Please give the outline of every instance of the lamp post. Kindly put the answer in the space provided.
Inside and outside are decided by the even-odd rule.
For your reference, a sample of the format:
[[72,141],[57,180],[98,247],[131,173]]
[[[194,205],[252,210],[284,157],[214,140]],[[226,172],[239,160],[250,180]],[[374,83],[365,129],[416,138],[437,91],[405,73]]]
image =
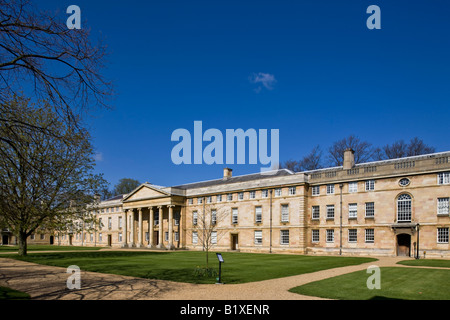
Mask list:
[[419,247],[420,226],[418,222],[416,226],[417,230],[417,248],[416,259],[420,259],[419,248]]
[[339,184],[340,192],[340,244],[339,255],[342,255],[342,212],[343,204],[342,197],[343,183]]
[[270,209],[269,207],[270,213],[270,242],[269,253],[272,253],[272,196],[273,190],[271,189],[269,190],[270,196]]

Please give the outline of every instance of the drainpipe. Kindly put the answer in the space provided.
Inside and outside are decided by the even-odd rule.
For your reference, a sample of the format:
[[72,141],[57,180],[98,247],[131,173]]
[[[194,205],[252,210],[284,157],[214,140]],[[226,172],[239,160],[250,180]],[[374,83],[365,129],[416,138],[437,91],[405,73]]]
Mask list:
[[273,190],[271,189],[269,190],[270,196],[270,242],[269,253],[272,253],[272,196]]
[[417,230],[417,250],[416,259],[420,259],[419,248],[419,244],[420,226],[418,222],[416,226]]
[[205,211],[205,207],[206,197],[203,197],[203,220],[202,222],[203,226],[202,235],[203,233],[203,238],[202,242],[203,246],[202,251],[205,251],[205,229],[206,219],[205,221],[206,216]]
[[343,186],[342,182],[339,186],[340,190],[340,242],[339,255],[342,255],[342,210],[343,206],[342,195]]

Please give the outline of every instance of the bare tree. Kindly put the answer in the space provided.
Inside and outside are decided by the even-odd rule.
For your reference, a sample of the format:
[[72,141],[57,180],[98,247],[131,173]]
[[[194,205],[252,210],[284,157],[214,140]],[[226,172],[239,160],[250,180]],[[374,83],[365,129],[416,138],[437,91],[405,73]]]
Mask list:
[[329,148],[328,161],[330,166],[341,166],[343,163],[344,151],[349,148],[353,149],[355,152],[355,163],[361,163],[366,162],[371,160],[376,150],[372,146],[372,144],[366,141],[361,141],[357,136],[351,135],[346,138],[337,141]]
[[431,146],[425,144],[422,139],[417,138],[419,137],[413,137],[408,144],[403,140],[399,140],[389,145],[388,144],[381,148],[377,148],[375,159],[376,160],[394,159],[425,154],[431,153],[435,152],[435,148]]
[[305,156],[299,161],[293,160],[289,160],[284,163],[282,167],[290,170],[296,172],[306,171],[318,169],[322,168],[322,152],[319,145],[318,145],[313,148],[309,154]]
[[435,152],[435,148],[431,146],[426,145],[423,141],[424,140],[417,138],[419,137],[415,137],[410,140],[410,142],[408,148],[408,156],[413,156],[426,154],[433,153]]
[[[100,74],[103,68],[106,51],[100,41],[94,44],[90,37],[90,32],[88,28],[69,30],[66,24],[67,13],[51,14],[38,9],[26,0],[0,0],[0,102],[10,100],[13,95],[18,94],[48,101],[54,109],[60,120],[78,126],[80,118],[76,116],[96,106],[107,106],[107,99],[112,93],[112,85]],[[0,121],[12,121],[0,116]],[[21,125],[30,125],[25,122]]]
[[197,221],[196,225],[194,225],[197,230],[198,240],[206,254],[206,268],[210,267],[209,266],[209,259],[208,255],[210,250],[216,245],[226,232],[225,233],[225,229],[220,228],[221,223],[229,214],[229,210],[224,206],[213,205],[209,204],[205,204],[204,198],[202,210],[197,210]]

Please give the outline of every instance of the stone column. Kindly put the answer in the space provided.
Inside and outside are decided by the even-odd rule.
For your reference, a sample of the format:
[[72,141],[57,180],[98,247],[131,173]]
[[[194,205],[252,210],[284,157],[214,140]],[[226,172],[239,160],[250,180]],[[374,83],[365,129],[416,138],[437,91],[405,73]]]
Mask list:
[[169,205],[168,207],[169,209],[168,224],[168,249],[172,249],[174,248],[173,243],[173,205]]
[[142,212],[142,208],[139,208],[138,211],[139,216],[138,217],[138,236],[137,247],[142,247],[143,245],[143,227]]
[[124,230],[122,237],[122,241],[123,243],[122,247],[126,248],[127,246],[128,248],[128,230],[127,230],[128,210],[125,210],[124,213],[124,219],[123,232]]
[[131,217],[131,221],[130,225],[131,233],[130,231],[131,241],[130,239],[129,247],[133,247],[135,246],[134,242],[135,228],[134,217],[134,213],[133,209],[130,209]]
[[163,206],[158,206],[159,212],[159,232],[158,237],[159,239],[158,248],[164,248],[163,239]]
[[153,240],[154,230],[154,214],[153,207],[149,207],[149,241],[148,248],[153,248],[154,246]]

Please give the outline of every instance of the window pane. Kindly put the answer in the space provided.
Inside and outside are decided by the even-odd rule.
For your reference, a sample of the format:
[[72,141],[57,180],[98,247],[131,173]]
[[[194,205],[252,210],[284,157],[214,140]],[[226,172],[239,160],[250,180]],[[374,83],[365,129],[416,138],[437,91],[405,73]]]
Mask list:
[[326,242],[334,242],[334,230],[332,229],[327,229],[326,232]]
[[397,201],[397,220],[400,221],[407,222],[411,221],[411,197],[407,194],[403,194],[401,195],[400,195]]
[[238,222],[238,210],[237,208],[233,208],[232,211],[232,222],[233,224],[237,224]]
[[357,204],[349,204],[349,218],[357,218]]
[[348,241],[351,242],[357,242],[357,230],[355,229],[349,229],[348,232]]
[[281,244],[289,244],[289,230],[281,230]]
[[313,206],[312,209],[312,219],[319,219],[320,217],[320,207],[318,206]]
[[374,229],[366,229],[365,232],[365,242],[368,243],[373,243],[374,241]]
[[327,185],[327,194],[334,194],[334,184],[329,184],[331,185]]
[[327,219],[334,219],[334,205],[327,205]]
[[319,242],[319,230],[312,230],[312,242]]
[[286,203],[286,205],[282,205],[281,210],[281,220],[282,222],[286,222],[289,221],[289,207]]
[[262,244],[262,231],[255,231],[254,234],[254,240],[255,244]]
[[449,243],[449,228],[438,228],[437,231],[437,242],[440,243]]
[[262,207],[258,206],[260,207],[255,207],[255,222],[260,223],[262,220]]
[[365,216],[368,217],[374,217],[374,202],[369,202],[365,203]]
[[449,198],[438,198],[438,209],[437,213],[439,214],[448,215],[449,213]]
[[357,192],[357,182],[350,182],[349,185],[349,191],[350,193]]

